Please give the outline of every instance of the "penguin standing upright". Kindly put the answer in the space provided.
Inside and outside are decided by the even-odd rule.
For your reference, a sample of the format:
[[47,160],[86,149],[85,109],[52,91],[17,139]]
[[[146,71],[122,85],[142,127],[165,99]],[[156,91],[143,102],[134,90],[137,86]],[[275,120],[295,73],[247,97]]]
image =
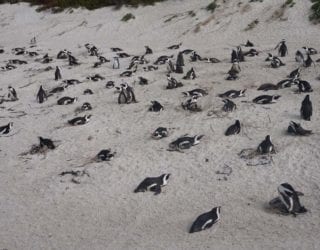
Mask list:
[[114,69],[119,69],[120,67],[119,57],[114,57],[113,68]]
[[311,119],[311,118],[313,111],[312,102],[310,101],[310,97],[311,96],[307,95],[306,96],[302,102],[301,109],[300,108],[301,117],[305,120],[310,121]]
[[60,80],[58,79],[62,79],[61,72],[61,71],[60,67],[56,66],[55,75],[55,81]]
[[183,72],[184,60],[182,51],[181,53],[180,51],[177,57],[176,66],[175,73],[179,73],[182,74]]
[[43,103],[45,99],[46,100],[47,99],[47,95],[42,86],[43,85],[41,85],[37,94],[37,100],[39,103]]
[[11,101],[15,101],[18,100],[17,94],[15,89],[11,86],[8,86],[8,92],[9,90],[8,97]]
[[258,147],[257,152],[261,154],[264,154],[275,153],[275,149],[273,144],[272,144],[270,135],[267,135],[264,141],[262,141]]
[[278,47],[278,53],[280,57],[284,57],[288,54],[288,50],[287,48],[285,39],[284,39],[274,48],[277,49]]

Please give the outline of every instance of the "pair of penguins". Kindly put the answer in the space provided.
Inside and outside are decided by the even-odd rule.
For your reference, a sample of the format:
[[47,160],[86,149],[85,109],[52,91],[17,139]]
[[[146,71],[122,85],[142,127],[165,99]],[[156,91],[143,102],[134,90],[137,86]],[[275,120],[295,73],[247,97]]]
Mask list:
[[[192,233],[201,231],[207,229],[211,227],[220,220],[220,214],[221,208],[220,206],[218,207],[214,207],[211,211],[204,213],[197,217],[195,221],[193,223],[188,233]],[[168,181],[169,178],[171,174],[164,174],[158,177],[148,177],[143,180],[134,191],[136,193],[140,192],[151,191],[155,193],[156,195],[161,193],[161,187],[167,185]]]

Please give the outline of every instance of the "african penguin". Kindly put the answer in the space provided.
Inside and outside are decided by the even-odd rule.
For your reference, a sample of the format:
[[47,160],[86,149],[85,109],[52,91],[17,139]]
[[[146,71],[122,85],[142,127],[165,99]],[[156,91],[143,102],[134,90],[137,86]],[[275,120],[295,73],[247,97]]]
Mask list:
[[298,123],[291,121],[288,127],[287,131],[289,134],[298,135],[304,136],[312,134],[312,130],[307,130],[305,129]]
[[220,218],[221,206],[213,208],[210,212],[204,213],[197,217],[197,218],[193,223],[190,229],[189,233],[199,232],[210,228],[221,219]]
[[8,86],[8,97],[11,101],[15,101],[19,99],[18,98],[16,91],[12,86]]
[[77,99],[76,97],[73,98],[66,96],[61,98],[57,101],[58,106],[59,105],[66,105],[74,103],[78,100]]
[[134,191],[136,193],[140,192],[144,192],[149,191],[154,192],[155,195],[157,195],[161,193],[161,187],[166,186],[168,182],[168,180],[171,174],[164,174],[158,177],[148,177],[143,180]]
[[13,125],[13,122],[10,122],[6,125],[0,126],[0,135],[7,134],[10,132]]
[[85,89],[83,93],[85,95],[90,95],[94,94],[92,90],[90,89]]
[[241,129],[240,121],[238,120],[236,120],[235,124],[234,124],[229,127],[228,128],[225,133],[226,136],[237,134],[239,134]]
[[267,135],[264,141],[261,142],[258,147],[257,150],[258,153],[263,154],[275,153],[275,149],[273,144],[272,144],[270,135]]
[[188,97],[186,96],[198,96],[200,97],[208,95],[208,92],[206,90],[198,88],[188,91],[182,92],[184,95],[184,96]]
[[180,151],[181,153],[181,150],[188,149],[200,143],[200,140],[205,136],[203,135],[198,135],[191,137],[186,135],[177,139],[169,144],[169,150],[172,151]]
[[60,67],[56,66],[55,75],[55,81],[60,80],[58,79],[62,79],[61,72],[61,71]]
[[306,96],[302,102],[300,111],[301,117],[305,120],[310,121],[311,119],[311,118],[313,111],[312,102],[310,101],[310,97],[311,96],[307,95]]
[[222,94],[217,95],[222,98],[234,98],[241,97],[245,96],[246,89],[242,89],[244,90],[230,90]]
[[40,145],[41,148],[44,148],[45,147],[49,149],[53,149],[51,150],[55,149],[55,146],[52,140],[50,139],[45,138],[41,137],[39,137]]
[[151,101],[152,105],[149,109],[149,111],[154,112],[159,112],[163,110],[164,110],[164,108],[159,102],[155,101]]
[[185,80],[187,80],[192,79],[192,80],[196,78],[196,75],[194,70],[193,67],[192,67],[183,78]]
[[181,104],[182,108],[186,110],[187,110],[194,112],[198,112],[203,110],[198,106],[197,102],[199,100],[197,99],[201,96],[196,95],[193,95],[191,98]]
[[47,95],[42,86],[43,85],[41,85],[37,94],[37,100],[39,103],[43,103],[45,99],[46,101],[47,99]]
[[312,92],[313,92],[313,90],[309,82],[304,80],[297,79],[295,82],[298,84],[298,91],[301,92],[305,93]]
[[223,102],[224,102],[223,111],[227,112],[231,112],[235,110],[236,110],[236,104],[230,100],[228,99],[224,99]]
[[108,88],[109,89],[114,87],[115,86],[114,81],[108,81],[106,84],[106,88]]
[[92,107],[90,103],[86,102],[82,104],[84,105],[81,106],[81,111],[93,110],[92,109]]
[[145,54],[145,55],[149,54],[153,54],[153,51],[152,50],[149,46],[145,46],[146,51]]
[[168,136],[168,129],[164,127],[158,127],[152,134],[152,138],[155,139],[160,139]]
[[82,125],[88,123],[90,119],[91,115],[86,115],[82,117],[77,117],[72,119],[68,121],[69,124],[74,126],[78,125]]
[[279,95],[261,95],[253,99],[253,102],[259,104],[268,104],[275,103],[277,99],[278,100],[281,96]]
[[182,44],[183,43],[178,43],[180,44],[177,44],[167,47],[167,49],[171,49],[174,50],[179,49]]
[[280,57],[283,57],[287,55],[288,54],[288,50],[287,48],[285,39],[283,39],[283,40],[279,42],[279,44],[274,48],[277,49],[278,47],[278,53]]
[[111,152],[111,149],[104,149],[102,150],[98,153],[96,157],[97,161],[109,161],[114,157],[116,153],[115,152]]
[[278,90],[279,88],[278,86],[271,83],[267,83],[260,85],[258,89],[257,90],[267,91],[272,90]]

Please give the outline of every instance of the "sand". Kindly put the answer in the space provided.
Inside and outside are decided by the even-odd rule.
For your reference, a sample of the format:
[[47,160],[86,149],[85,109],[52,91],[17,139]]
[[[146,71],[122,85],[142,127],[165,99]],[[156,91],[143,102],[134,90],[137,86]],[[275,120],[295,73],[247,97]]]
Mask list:
[[[0,67],[10,59],[18,58],[29,62],[11,71],[0,72],[0,95],[6,95],[8,84],[17,89],[19,101],[1,103],[1,125],[13,122],[13,131],[0,138],[0,249],[250,249],[319,249],[320,224],[319,117],[319,62],[315,67],[303,68],[301,76],[312,84],[314,92],[310,94],[315,112],[310,123],[300,119],[299,110],[305,94],[294,94],[295,87],[267,92],[282,95],[277,104],[264,106],[248,103],[262,92],[256,90],[260,84],[270,82],[275,84],[300,65],[293,60],[295,51],[305,45],[319,49],[319,26],[312,25],[307,19],[311,2],[307,0],[297,2],[294,7],[286,9],[281,18],[273,17],[284,1],[273,0],[253,3],[234,1],[219,1],[220,6],[213,15],[204,9],[208,1],[176,0],[138,8],[123,8],[118,11],[108,8],[91,11],[81,9],[67,10],[63,13],[37,12],[26,4],[0,5],[1,46],[6,52],[0,55]],[[154,54],[145,57],[153,63],[159,55],[177,55],[178,50],[170,51],[165,47],[182,42],[181,49],[194,49],[202,56],[219,58],[222,62],[217,64],[193,63],[185,56],[185,72],[193,66],[199,78],[183,81],[184,87],[172,90],[164,90],[167,83],[165,65],[155,72],[144,72],[141,67],[133,77],[124,79],[134,87],[138,103],[118,106],[116,89],[105,89],[105,83],[112,79],[118,87],[122,81],[119,75],[129,65],[129,59],[121,59],[121,69],[113,70],[110,62],[97,69],[92,68],[95,58],[88,55],[84,46],[87,42],[95,44],[103,56],[112,60],[111,47],[119,47],[131,55],[143,55],[145,44],[153,48]],[[268,202],[277,195],[277,185],[287,181],[305,194],[300,200],[310,212],[296,217],[281,215],[269,209]],[[273,162],[267,165],[250,166],[237,155],[242,149],[255,148],[269,133],[278,152],[272,156]],[[261,53],[258,57],[249,57],[241,66],[240,79],[235,81],[225,81],[226,73],[230,68],[231,48],[246,42],[248,38]],[[54,71],[38,71],[48,66],[61,66],[63,79],[80,79],[83,83],[67,88],[65,92],[51,97],[43,104],[37,103],[35,96],[41,84],[47,90],[59,85],[54,80]],[[188,231],[196,216],[221,205],[221,221],[211,229],[190,235]],[[150,192],[134,194],[133,190],[146,176],[158,176],[164,173],[172,173],[169,183],[157,197]],[[209,95],[201,99],[202,112],[192,114],[179,106],[185,99],[181,93],[196,87],[208,88]],[[183,153],[167,151],[168,144],[184,134],[205,134],[201,143]],[[235,112],[227,114],[219,111],[223,104],[217,95],[231,89],[247,89],[246,97],[233,100],[239,106]],[[287,40],[289,55],[283,59],[285,66],[274,70],[264,61],[268,52],[275,53],[274,48],[282,38]],[[72,128],[65,123],[76,116],[75,110],[85,102],[91,102],[93,109],[82,114],[93,114],[90,123]],[[38,142],[38,135],[56,140],[57,149],[39,155],[22,155]],[[11,53],[13,47],[26,47],[28,51],[37,51],[41,57],[46,53],[55,58],[49,65],[42,64],[27,56],[16,56]],[[308,137],[293,137],[285,133],[291,119],[300,123],[303,127],[314,130],[314,134]],[[70,68],[66,60],[56,60],[57,52],[68,48],[82,65]],[[103,148],[117,151],[116,157],[109,162],[96,163],[90,160]],[[59,177],[60,172],[74,169],[86,170],[90,176],[80,177],[80,184],[73,183],[70,176]],[[223,131],[237,119],[241,121],[244,130],[238,135],[225,138]],[[171,134],[166,138],[155,141],[149,136],[159,126],[166,126]],[[65,95],[79,97],[79,102],[66,106],[56,106],[57,99]],[[152,100],[158,100],[165,108],[161,113],[147,112]],[[105,77],[105,81],[91,82],[86,77],[97,72]],[[231,175],[227,176],[217,174],[226,164],[233,169]],[[137,84],[138,76],[146,77],[151,83],[143,87]],[[132,13],[136,18],[126,23],[119,21],[127,13]],[[245,31],[246,27],[256,19],[260,20],[255,28]],[[29,49],[30,41],[35,35],[38,46]],[[92,89],[95,95],[82,95],[86,88]],[[217,110],[219,115],[207,116],[210,110]],[[192,10],[197,15],[193,17],[187,13]],[[173,75],[180,80],[183,75]],[[171,21],[164,21],[177,14]]]

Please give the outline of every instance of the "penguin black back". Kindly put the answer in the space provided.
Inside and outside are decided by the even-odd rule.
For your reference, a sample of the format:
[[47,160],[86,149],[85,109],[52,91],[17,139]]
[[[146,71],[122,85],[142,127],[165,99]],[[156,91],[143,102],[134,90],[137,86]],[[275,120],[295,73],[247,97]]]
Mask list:
[[197,218],[192,225],[190,229],[189,233],[199,232],[203,230],[205,230],[212,227],[213,225],[214,224],[220,220],[220,215],[221,207],[215,207],[210,211],[199,216]]

